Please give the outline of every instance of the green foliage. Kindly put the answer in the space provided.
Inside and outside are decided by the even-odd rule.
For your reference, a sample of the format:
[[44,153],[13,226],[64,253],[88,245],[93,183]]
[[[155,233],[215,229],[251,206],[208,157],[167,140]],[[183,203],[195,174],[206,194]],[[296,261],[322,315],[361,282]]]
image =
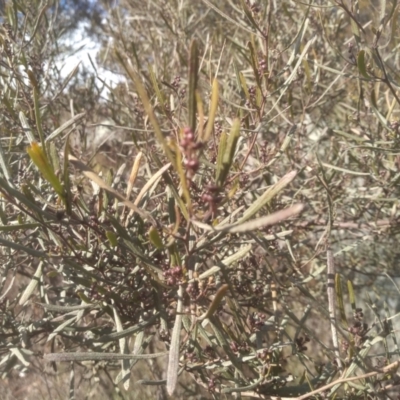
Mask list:
[[[96,61],[126,79],[113,88],[95,74],[75,68],[66,79],[61,79],[55,60],[62,53],[59,28],[69,26],[57,13],[57,2],[11,0],[5,5],[0,33],[1,45],[0,226],[1,261],[0,314],[0,370],[4,378],[32,371],[40,362],[50,363],[62,372],[71,366],[69,397],[83,396],[75,380],[75,370],[101,380],[105,371],[109,398],[136,398],[140,386],[145,387],[139,396],[163,396],[218,398],[230,397],[289,398],[381,399],[396,393],[400,349],[397,344],[398,278],[400,130],[398,4],[394,2],[358,1],[350,9],[345,1],[309,3],[270,0],[265,2],[119,1],[117,7],[101,1],[91,26],[104,45]],[[134,365],[148,366],[148,371],[130,386]],[[106,119],[108,132],[97,139]]]

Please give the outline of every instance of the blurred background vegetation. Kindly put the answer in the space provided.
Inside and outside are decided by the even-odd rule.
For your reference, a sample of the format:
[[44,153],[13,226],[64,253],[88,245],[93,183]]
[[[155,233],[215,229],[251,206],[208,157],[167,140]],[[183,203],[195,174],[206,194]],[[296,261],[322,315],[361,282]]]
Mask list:
[[[246,0],[64,1],[10,0],[0,2],[0,246],[0,369],[3,380],[0,398],[43,399],[251,398],[272,399],[283,398],[396,399],[399,379],[394,369],[382,369],[399,361],[398,332],[399,288],[400,102],[399,6],[397,1],[370,0],[256,1]],[[353,382],[345,379],[370,373]]]

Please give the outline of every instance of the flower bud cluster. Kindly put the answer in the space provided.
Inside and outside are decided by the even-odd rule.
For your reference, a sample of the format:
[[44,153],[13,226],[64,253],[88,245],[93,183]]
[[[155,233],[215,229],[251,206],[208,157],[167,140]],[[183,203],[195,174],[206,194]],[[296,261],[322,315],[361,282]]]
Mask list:
[[183,132],[183,137],[180,143],[181,149],[182,147],[183,154],[185,158],[184,163],[187,173],[188,182],[189,186],[199,167],[198,152],[203,146],[202,142],[197,142],[194,134],[190,127],[186,127]]
[[[258,73],[260,77],[267,73],[268,69],[268,64],[265,58],[261,58],[258,63]],[[262,54],[261,57],[263,57]]]
[[214,218],[217,212],[217,208],[218,204],[221,200],[221,196],[219,194],[220,189],[221,188],[216,185],[210,184],[205,187],[205,192],[203,193],[201,198],[203,202],[207,203],[209,207],[209,213],[212,218]]
[[172,286],[176,285],[177,283],[181,281],[183,275],[182,274],[182,267],[178,266],[175,267],[170,269],[169,269],[163,272],[163,275],[166,279],[167,277],[167,285]]

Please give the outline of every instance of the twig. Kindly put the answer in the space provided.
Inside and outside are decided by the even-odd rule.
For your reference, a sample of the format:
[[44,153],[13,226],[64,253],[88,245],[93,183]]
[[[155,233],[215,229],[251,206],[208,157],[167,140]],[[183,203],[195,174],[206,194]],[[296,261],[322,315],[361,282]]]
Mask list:
[[393,371],[397,370],[400,364],[400,361],[396,361],[383,368],[361,375],[347,378],[341,378],[323,386],[306,394],[296,397],[292,397],[270,396],[266,397],[262,394],[254,392],[247,392],[241,394],[243,395],[260,399],[277,400],[304,400],[319,393],[323,392],[339,384],[354,381],[371,377],[375,376],[380,373],[386,374]]
[[335,381],[321,387],[311,392],[296,398],[292,398],[292,400],[304,400],[314,395],[322,392],[338,384],[344,383],[357,380],[368,378],[376,375],[380,373],[384,373],[385,374],[392,371],[397,370],[400,364],[400,361],[396,361],[383,368],[367,373],[363,375],[346,378],[341,378]]

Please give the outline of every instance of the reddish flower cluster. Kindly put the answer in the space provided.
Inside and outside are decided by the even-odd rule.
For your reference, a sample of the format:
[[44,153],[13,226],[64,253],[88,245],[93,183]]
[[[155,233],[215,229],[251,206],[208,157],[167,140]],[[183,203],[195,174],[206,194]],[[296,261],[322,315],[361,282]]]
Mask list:
[[186,127],[183,132],[183,137],[180,144],[185,158],[184,165],[187,171],[188,184],[190,185],[191,180],[197,171],[199,167],[199,163],[198,156],[197,152],[203,147],[203,143],[196,141],[195,136],[192,130],[188,127]]
[[[180,146],[184,157],[183,163],[186,170],[187,183],[190,188],[195,188],[195,184],[192,180],[199,168],[198,152],[204,147],[204,142],[197,141],[194,133],[189,126],[183,129],[183,136],[180,142]],[[205,190],[201,196],[201,200],[208,205],[209,209],[205,216],[205,220],[215,217],[217,210],[217,205],[221,200],[221,196],[219,195],[220,187],[213,184],[205,186]]]
[[309,342],[310,342],[310,339],[306,333],[305,336],[300,336],[295,340],[296,346],[298,352],[303,352],[307,350],[307,346],[304,345]]
[[172,268],[167,270],[163,272],[164,277],[167,278],[167,283],[169,286],[173,286],[177,284],[182,278],[182,268],[179,266],[174,267],[176,268]]
[[202,201],[203,201],[209,205],[209,210],[208,215],[213,218],[214,218],[217,212],[217,206],[220,201],[221,201],[221,197],[219,194],[220,189],[218,186],[210,184],[206,186],[205,191],[202,195]]

